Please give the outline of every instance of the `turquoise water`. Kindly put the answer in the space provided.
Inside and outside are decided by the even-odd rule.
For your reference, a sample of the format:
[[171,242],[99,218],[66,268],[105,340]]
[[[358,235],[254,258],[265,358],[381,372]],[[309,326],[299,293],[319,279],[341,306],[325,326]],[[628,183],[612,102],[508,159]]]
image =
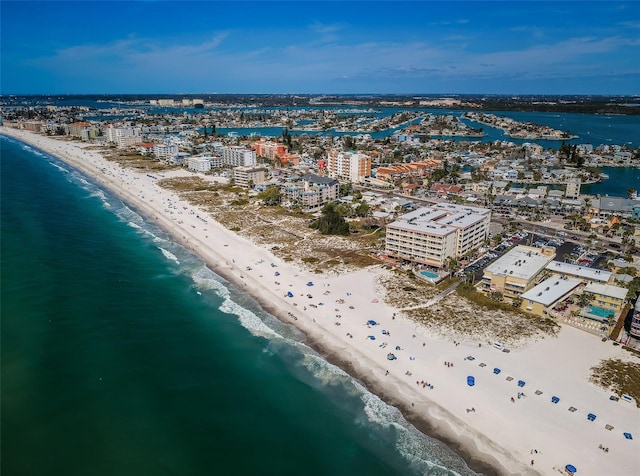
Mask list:
[[599,195],[603,196],[607,195],[615,197],[622,197],[627,198],[627,190],[633,188],[640,193],[640,168],[628,167],[602,167],[599,169],[610,177],[599,183],[589,184],[583,184],[581,187],[581,193],[591,195]]
[[590,307],[589,314],[591,314],[601,318],[607,318],[612,316],[615,315],[615,312],[609,309],[607,309],[597,306],[591,305]]
[[255,302],[206,268],[203,263],[117,199],[56,159],[0,136],[1,184],[1,267],[2,473],[13,476],[214,475],[434,475],[473,474],[461,459],[439,441],[424,436],[360,384],[301,343],[302,335],[261,310]]
[[436,273],[435,273],[428,271],[420,271],[420,274],[426,277],[436,279],[434,278],[438,278],[440,276]]

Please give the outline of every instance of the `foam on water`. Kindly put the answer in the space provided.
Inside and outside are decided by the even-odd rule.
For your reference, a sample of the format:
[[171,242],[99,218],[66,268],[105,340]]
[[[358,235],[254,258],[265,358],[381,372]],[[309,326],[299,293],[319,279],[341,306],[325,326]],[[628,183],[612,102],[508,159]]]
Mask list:
[[[398,409],[385,403],[377,396],[361,388],[361,398],[365,405],[364,411],[370,423],[382,428],[394,442],[395,447],[399,453],[413,465],[431,475],[471,475],[475,474],[460,457],[456,455],[438,440],[426,436],[406,421]],[[360,386],[357,382],[353,385]]]
[[161,247],[158,247],[158,248],[166,258],[176,263],[176,264],[180,264],[180,262],[176,256],[174,254],[167,250]]
[[278,338],[282,338],[282,336],[269,327],[253,312],[239,305],[230,299],[226,299],[219,308],[224,313],[236,315],[241,325],[251,332],[254,335],[263,337]]
[[[375,427],[387,442],[393,445],[398,452],[418,471],[423,474],[436,476],[471,475],[476,474],[468,468],[464,461],[439,441],[423,434],[405,420],[400,411],[396,408],[387,404],[378,397],[367,390],[364,386],[341,369],[323,359],[310,349],[303,346],[297,349],[305,354],[302,360],[302,366],[307,369],[314,379],[324,387],[318,390],[337,395],[348,395],[360,401],[363,405],[363,420],[355,422],[360,425]],[[327,389],[334,389],[330,393]]]
[[[301,341],[302,335],[269,314],[262,312],[251,299],[231,289],[228,283],[212,271],[195,255],[170,239],[165,233],[151,224],[121,201],[85,178],[80,172],[70,171],[56,164],[57,159],[53,158],[50,163],[62,172],[71,174],[73,181],[89,192],[91,197],[98,197],[106,204],[111,205],[112,213],[147,240],[152,241],[167,259],[179,265],[178,272],[190,278],[195,289],[206,299],[206,291],[210,292],[222,301],[218,308],[225,313],[237,317],[239,323],[253,335],[266,338],[265,352],[282,356],[289,364],[291,371],[320,391],[330,396],[339,404],[345,405],[345,393],[350,402],[361,402],[362,421],[356,422],[361,425],[371,426],[411,464],[418,472],[429,475],[444,475],[473,474],[460,458],[438,441],[423,435],[405,420],[397,409],[386,404],[341,369],[329,363]],[[30,152],[39,155],[37,151],[27,148]]]

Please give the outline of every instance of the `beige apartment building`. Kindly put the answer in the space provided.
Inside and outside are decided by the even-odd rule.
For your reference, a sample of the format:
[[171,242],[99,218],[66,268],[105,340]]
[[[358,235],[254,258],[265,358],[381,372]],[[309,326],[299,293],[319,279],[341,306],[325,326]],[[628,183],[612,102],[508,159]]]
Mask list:
[[435,205],[431,207],[424,207],[404,215],[386,227],[386,236],[385,251],[387,255],[417,263],[440,268],[444,267],[450,258],[458,259],[481,245],[487,237],[490,220],[490,210],[476,207],[468,207],[445,203]]
[[508,252],[485,269],[481,282],[478,286],[480,290],[487,292],[501,292],[505,299],[510,300],[520,296],[527,291],[535,286],[536,280],[555,256],[555,248],[537,248],[523,245],[519,245]]
[[366,177],[370,177],[372,160],[370,156],[361,153],[351,152],[344,152],[334,150],[328,153],[327,162],[327,175],[332,178],[342,180],[347,180],[351,182],[362,182]]
[[251,186],[261,184],[265,182],[267,177],[267,169],[264,167],[235,167],[233,171],[235,185],[244,188],[251,188]]

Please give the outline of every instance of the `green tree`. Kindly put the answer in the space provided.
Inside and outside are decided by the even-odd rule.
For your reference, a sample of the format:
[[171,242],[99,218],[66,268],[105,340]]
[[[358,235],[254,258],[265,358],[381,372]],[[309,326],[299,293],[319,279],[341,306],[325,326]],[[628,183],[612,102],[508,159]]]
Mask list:
[[587,292],[583,292],[583,293],[577,296],[577,304],[581,307],[585,307],[590,303],[592,302],[594,298],[593,294]]
[[346,183],[341,183],[339,186],[339,196],[342,197],[349,195],[354,192],[353,191],[353,185],[350,181]]
[[349,224],[344,220],[343,216],[338,212],[334,203],[328,203],[323,207],[321,217],[312,223],[311,227],[319,230],[322,234],[337,235],[349,235]]
[[348,151],[348,150],[352,150],[354,146],[354,142],[353,137],[349,135],[346,135],[342,137],[343,145],[343,150]]
[[360,202],[356,208],[355,213],[357,216],[364,217],[368,215],[370,211],[370,207],[367,203],[363,202]]
[[282,198],[282,194],[277,187],[270,187],[257,195],[257,198],[262,201],[264,205],[269,206],[275,206],[280,205]]

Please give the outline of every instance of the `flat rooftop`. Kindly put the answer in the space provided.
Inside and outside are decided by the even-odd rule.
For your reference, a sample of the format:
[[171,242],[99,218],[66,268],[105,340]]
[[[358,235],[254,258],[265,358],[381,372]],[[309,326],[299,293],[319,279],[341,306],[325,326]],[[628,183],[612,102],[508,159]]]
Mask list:
[[486,215],[473,214],[463,213],[457,213],[437,220],[437,224],[442,224],[450,226],[457,228],[465,228],[487,219]]
[[585,287],[584,292],[592,293],[614,298],[621,299],[625,299],[628,293],[628,289],[617,286],[611,285],[607,285],[595,283],[591,283]]
[[444,203],[440,202],[433,205],[430,208],[445,210],[450,214],[462,213],[467,214],[476,214],[485,215],[489,214],[492,210],[486,208],[476,207],[471,206],[461,205],[450,203]]
[[421,208],[405,214],[399,217],[398,221],[408,221],[432,221],[442,217],[446,217],[447,213],[443,211],[434,209],[430,207],[421,207]]
[[557,301],[580,285],[582,281],[575,279],[563,278],[556,276],[552,276],[521,295],[523,300],[528,300],[542,304],[547,308]]
[[575,276],[595,281],[599,281],[605,283],[609,281],[612,275],[610,271],[596,269],[578,265],[556,261],[553,261],[547,265],[546,269],[553,272]]
[[435,222],[431,221],[414,220],[414,221],[397,220],[387,225],[388,228],[392,228],[420,232],[425,234],[429,234],[437,236],[445,236],[451,233],[456,233],[456,228],[444,225],[441,225]]
[[532,248],[519,245],[511,250],[485,269],[485,272],[489,272],[498,276],[507,276],[529,281],[541,271],[549,262],[553,256],[546,256]]

